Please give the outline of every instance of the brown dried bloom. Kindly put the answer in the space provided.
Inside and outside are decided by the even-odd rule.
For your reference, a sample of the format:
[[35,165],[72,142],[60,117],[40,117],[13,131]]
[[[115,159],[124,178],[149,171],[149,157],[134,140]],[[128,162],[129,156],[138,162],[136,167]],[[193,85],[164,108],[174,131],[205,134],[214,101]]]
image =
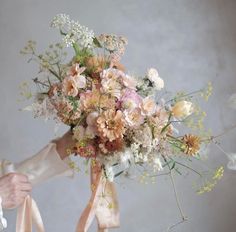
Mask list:
[[184,146],[184,153],[186,153],[188,155],[193,155],[197,153],[199,151],[200,147],[200,142],[201,142],[199,137],[194,135],[188,134],[184,136],[182,140],[183,140]]
[[99,73],[103,71],[107,65],[108,61],[105,57],[101,56],[90,56],[92,57],[89,57],[85,60],[85,64],[88,69],[91,70],[92,73]]

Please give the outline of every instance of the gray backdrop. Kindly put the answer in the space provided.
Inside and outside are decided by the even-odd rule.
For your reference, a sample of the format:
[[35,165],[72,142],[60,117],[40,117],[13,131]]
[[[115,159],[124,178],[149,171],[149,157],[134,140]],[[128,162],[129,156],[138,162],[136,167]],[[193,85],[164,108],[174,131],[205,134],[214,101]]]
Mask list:
[[[165,81],[167,89],[171,91],[199,89],[211,80],[214,86],[214,93],[208,104],[204,105],[208,112],[208,118],[206,124],[216,134],[236,122],[235,117],[235,112],[227,107],[227,98],[236,91],[235,81],[236,65],[236,0],[134,0],[36,0],[0,0],[0,52],[1,56],[0,69],[0,104],[1,108],[0,119],[0,137],[1,157],[17,162],[31,156],[46,144],[54,135],[52,122],[46,123],[41,119],[34,120],[30,113],[18,111],[26,103],[18,102],[19,96],[18,86],[23,81],[36,76],[37,66],[33,64],[28,65],[25,58],[18,53],[28,39],[34,39],[38,41],[38,48],[42,50],[46,45],[59,39],[58,32],[49,28],[49,23],[54,15],[58,13],[66,13],[98,33],[106,32],[126,35],[130,41],[123,62],[134,73],[144,73],[148,67],[157,67],[161,76]],[[144,185],[131,181],[119,180],[117,186],[119,194],[121,213],[121,228],[113,231],[155,232],[164,231],[170,225],[180,220],[169,178],[160,177],[156,184]],[[190,175],[183,178],[177,177],[177,185],[184,211],[190,220],[173,230],[181,232],[232,232],[236,230],[236,204],[235,200],[236,190],[236,172],[226,170],[224,178],[211,193],[200,196],[196,195],[192,187],[192,183],[196,176]],[[77,220],[89,197],[89,177],[81,173],[73,180],[63,178],[43,184],[35,189],[33,194],[39,205],[48,232],[55,232],[74,231]],[[208,163],[213,167],[227,164],[227,158],[212,146]],[[221,140],[224,148],[228,151],[236,151],[235,137],[236,133],[232,132]],[[14,231],[15,211],[5,213],[9,223],[8,232]],[[59,134],[63,132],[66,128],[61,128]],[[95,231],[95,223],[90,230]]]

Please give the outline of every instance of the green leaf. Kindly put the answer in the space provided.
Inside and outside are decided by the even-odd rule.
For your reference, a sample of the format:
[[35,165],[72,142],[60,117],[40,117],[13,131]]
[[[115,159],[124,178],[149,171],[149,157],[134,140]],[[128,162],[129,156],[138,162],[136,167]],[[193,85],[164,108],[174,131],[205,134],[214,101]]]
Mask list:
[[116,174],[115,175],[114,177],[117,177],[121,175],[124,171],[121,171]]
[[176,162],[174,161],[172,166],[171,166],[170,170],[173,170],[175,167]]
[[96,37],[94,37],[93,40],[93,42],[97,47],[102,48],[102,46]]

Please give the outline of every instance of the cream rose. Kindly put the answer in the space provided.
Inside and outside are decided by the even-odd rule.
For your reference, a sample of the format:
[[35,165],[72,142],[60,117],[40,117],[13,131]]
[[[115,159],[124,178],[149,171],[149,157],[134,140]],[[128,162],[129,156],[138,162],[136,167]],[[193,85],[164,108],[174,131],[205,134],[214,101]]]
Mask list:
[[192,114],[194,110],[193,103],[188,101],[180,101],[178,102],[173,106],[172,111],[173,116],[177,118],[184,118]]

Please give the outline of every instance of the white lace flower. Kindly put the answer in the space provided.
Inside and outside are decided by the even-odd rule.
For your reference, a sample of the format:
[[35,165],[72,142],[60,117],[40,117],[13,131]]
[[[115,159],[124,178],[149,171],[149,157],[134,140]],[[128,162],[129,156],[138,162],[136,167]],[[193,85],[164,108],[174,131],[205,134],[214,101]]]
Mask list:
[[68,15],[64,14],[60,14],[56,15],[53,19],[51,23],[51,27],[55,28],[60,29],[66,25],[70,23],[70,17]]
[[59,14],[54,17],[52,21],[51,26],[58,29],[62,32],[64,36],[63,41],[66,45],[67,47],[71,47],[75,43],[76,43],[83,48],[91,47],[93,44],[94,32],[86,27],[82,25],[77,21],[71,20],[69,16],[64,14]]

